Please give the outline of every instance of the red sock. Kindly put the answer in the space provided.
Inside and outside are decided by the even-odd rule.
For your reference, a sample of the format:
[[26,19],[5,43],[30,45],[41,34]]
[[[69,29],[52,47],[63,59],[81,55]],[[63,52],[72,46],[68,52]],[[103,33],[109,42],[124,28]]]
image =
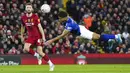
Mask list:
[[35,54],[34,50],[30,48],[29,51],[30,54],[34,55]]
[[43,58],[47,63],[49,60],[49,58],[45,53],[45,56]]

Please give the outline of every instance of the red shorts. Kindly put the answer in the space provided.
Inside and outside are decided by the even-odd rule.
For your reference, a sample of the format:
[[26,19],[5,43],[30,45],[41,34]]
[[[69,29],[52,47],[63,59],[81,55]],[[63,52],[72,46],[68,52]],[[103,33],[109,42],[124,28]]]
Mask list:
[[29,43],[33,45],[39,46],[43,46],[43,42],[42,42],[41,38],[35,37],[29,37],[24,41],[27,43]]

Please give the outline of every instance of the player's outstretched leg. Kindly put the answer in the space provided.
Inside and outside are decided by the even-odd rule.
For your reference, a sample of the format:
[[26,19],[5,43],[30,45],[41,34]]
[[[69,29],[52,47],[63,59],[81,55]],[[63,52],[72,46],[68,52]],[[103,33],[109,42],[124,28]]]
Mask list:
[[108,41],[110,39],[116,39],[116,40],[120,45],[122,42],[121,35],[119,34],[115,35],[111,34],[104,34],[100,36],[101,40],[107,40]]
[[50,67],[50,71],[53,71],[55,66],[54,65],[49,58],[44,52],[43,54],[42,47],[40,46],[37,47],[37,52],[41,55],[44,60],[48,63]]
[[108,41],[110,39],[116,39],[116,40],[120,45],[122,43],[121,34],[115,34],[117,35],[111,34],[104,34],[100,35],[95,33],[93,33],[93,39],[100,39],[104,41]]
[[108,41],[110,39],[116,39],[119,44],[123,43],[122,42],[121,35],[119,34],[115,35],[111,34],[103,34],[101,35],[91,31],[85,28],[84,26],[80,25],[79,24],[80,30],[80,34],[81,32],[80,36],[84,38],[90,39],[91,41],[91,39],[95,40],[99,40],[99,39],[103,41]]

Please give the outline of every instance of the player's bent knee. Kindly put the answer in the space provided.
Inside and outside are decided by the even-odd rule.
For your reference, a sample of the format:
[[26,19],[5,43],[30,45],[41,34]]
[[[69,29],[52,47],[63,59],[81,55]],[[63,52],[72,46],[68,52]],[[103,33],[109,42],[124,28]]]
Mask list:
[[43,51],[43,50],[42,46],[38,46],[37,49],[37,53],[41,55],[42,56],[46,55],[45,54]]
[[30,43],[26,43],[25,42],[23,51],[28,52],[29,52],[29,51],[31,44]]
[[40,54],[44,52],[42,50],[38,50],[36,51]]
[[25,48],[24,47],[23,52],[27,53],[25,52],[29,52],[29,48]]
[[43,57],[44,55],[45,57],[45,53],[44,53],[40,51],[40,52],[37,53]]
[[46,55],[45,54],[43,51],[39,50],[36,50],[38,51],[36,52],[42,56]]
[[100,35],[96,33],[93,33],[93,35],[92,39],[96,40],[100,38]]

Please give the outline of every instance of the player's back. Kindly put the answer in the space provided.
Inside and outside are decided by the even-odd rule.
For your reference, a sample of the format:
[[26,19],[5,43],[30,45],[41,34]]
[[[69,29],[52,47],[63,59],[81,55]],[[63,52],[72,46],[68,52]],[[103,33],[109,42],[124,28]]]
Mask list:
[[68,21],[67,19],[65,29],[69,30],[72,34],[79,35],[80,35],[80,30],[79,26],[72,18],[68,17]]
[[21,17],[23,25],[26,27],[28,34],[28,36],[33,37],[33,36],[36,37],[40,37],[41,36],[40,33],[39,28],[38,30],[38,25],[40,22],[38,15],[34,14],[31,15],[33,16],[27,17],[27,15],[25,14]]

